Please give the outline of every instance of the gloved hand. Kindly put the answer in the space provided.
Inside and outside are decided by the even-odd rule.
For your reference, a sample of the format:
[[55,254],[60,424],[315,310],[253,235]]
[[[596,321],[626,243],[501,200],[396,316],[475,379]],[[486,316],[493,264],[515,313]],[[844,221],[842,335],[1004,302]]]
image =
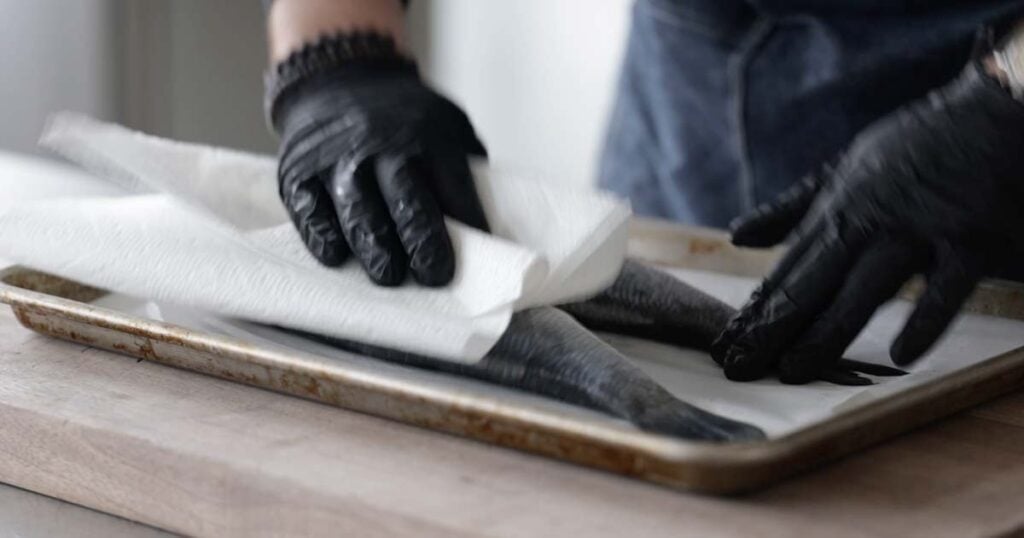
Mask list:
[[447,215],[486,232],[487,224],[466,158],[471,155],[485,156],[485,150],[465,114],[458,107],[426,86],[413,65],[392,64],[352,65],[308,78],[275,103],[274,119],[282,138],[279,173],[280,195],[310,252],[326,266],[339,266],[353,253],[374,282],[388,286],[402,284],[408,270],[421,285],[440,286],[451,282],[455,268],[453,248],[442,215]]
[[861,133],[838,164],[804,180],[772,204],[765,205],[733,224],[733,243],[743,246],[761,247],[780,243],[799,224],[795,244],[713,345],[713,355],[730,379],[741,381],[761,378],[775,369],[783,382],[804,384],[835,363],[882,303],[891,298],[914,273],[923,272],[928,286],[890,350],[892,360],[902,366],[920,358],[942,334],[981,278],[996,273],[1024,251],[1024,105],[972,63],[957,80],[918,101],[887,116]]

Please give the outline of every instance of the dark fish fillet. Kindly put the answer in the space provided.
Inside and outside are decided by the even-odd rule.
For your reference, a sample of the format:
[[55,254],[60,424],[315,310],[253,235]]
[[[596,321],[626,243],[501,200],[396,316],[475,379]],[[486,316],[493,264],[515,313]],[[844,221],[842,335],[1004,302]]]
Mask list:
[[638,337],[695,349],[707,350],[736,312],[733,308],[719,300],[690,286],[665,272],[645,266],[633,260],[627,260],[614,284],[599,295],[587,301],[560,306],[589,329]]
[[350,351],[391,362],[477,379],[542,395],[597,410],[629,421],[644,430],[691,439],[720,442],[764,439],[764,433],[754,426],[715,415],[677,399],[612,347],[602,341],[564,312],[552,307],[542,307],[515,313],[507,331],[487,356],[476,364],[467,365],[349,341],[302,333],[306,336]]
[[[590,330],[613,332],[706,351],[736,311],[731,307],[667,274],[628,260],[615,283],[603,293],[588,301],[561,306],[532,309],[515,314],[505,334],[487,356],[478,363],[468,365],[355,342],[302,333],[306,336],[353,352],[391,362],[467,377],[530,392],[593,409],[627,420],[645,430],[689,439],[721,442],[762,439],[765,435],[756,427],[709,413],[674,397],[620,353],[593,334]],[[841,384],[872,383],[855,372],[883,375],[903,371],[844,360],[822,374],[821,379]]]
[[[682,282],[673,276],[627,259],[616,282],[602,294],[588,301],[560,306],[589,329],[638,337],[684,347],[707,350],[737,311],[728,305]],[[842,359],[818,374],[820,380],[840,385],[867,385],[873,382],[857,373],[880,376],[893,376],[906,375],[905,370],[847,359]]]

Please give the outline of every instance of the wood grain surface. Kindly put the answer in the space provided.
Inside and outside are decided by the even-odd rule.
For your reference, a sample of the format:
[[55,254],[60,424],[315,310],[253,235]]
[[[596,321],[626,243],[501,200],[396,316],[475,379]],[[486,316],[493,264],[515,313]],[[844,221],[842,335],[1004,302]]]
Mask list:
[[814,536],[1013,536],[1024,528],[1024,394],[1015,394],[752,496],[728,499],[691,495],[411,427],[42,337],[20,327],[6,310],[0,314],[0,481],[176,532],[217,536],[326,535],[686,536],[789,537],[799,532]]

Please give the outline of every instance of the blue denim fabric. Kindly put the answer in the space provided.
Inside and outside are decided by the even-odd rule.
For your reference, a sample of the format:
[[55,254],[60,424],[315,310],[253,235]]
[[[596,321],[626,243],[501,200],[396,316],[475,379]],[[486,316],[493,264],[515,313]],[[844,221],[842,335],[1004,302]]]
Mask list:
[[1024,14],[1024,0],[639,0],[634,4],[632,27],[601,164],[599,182],[604,187],[629,198],[638,214],[724,228],[732,218],[771,198],[800,177],[836,155],[868,123],[954,77],[968,60],[977,27]]

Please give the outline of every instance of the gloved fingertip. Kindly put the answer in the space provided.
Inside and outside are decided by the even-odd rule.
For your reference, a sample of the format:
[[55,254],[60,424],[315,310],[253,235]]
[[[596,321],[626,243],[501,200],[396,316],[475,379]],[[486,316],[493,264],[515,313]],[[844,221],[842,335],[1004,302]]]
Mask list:
[[764,369],[755,365],[745,353],[739,352],[732,352],[723,362],[723,370],[725,377],[731,381],[742,382],[756,381],[765,377],[767,373]]
[[720,366],[724,366],[732,347],[738,336],[743,330],[743,325],[740,318],[741,314],[736,312],[728,322],[723,330],[715,337],[711,343],[709,351],[712,359]]
[[761,377],[753,375],[741,369],[731,368],[725,368],[724,371],[725,377],[729,380],[735,382],[748,382],[755,381],[761,378]]
[[489,157],[487,149],[475,133],[472,133],[468,142],[468,147],[467,152],[471,155],[487,159]]
[[396,287],[402,284],[405,278],[405,274],[404,270],[390,268],[380,272],[373,273],[368,271],[367,274],[375,284],[384,287]]
[[730,231],[730,239],[733,245],[741,247],[752,248],[765,248],[773,246],[777,243],[776,237],[772,234],[766,234],[764,228],[760,212],[752,215],[738,217],[731,222],[729,227]]
[[813,368],[808,365],[809,359],[806,357],[800,357],[790,356],[781,360],[778,366],[778,378],[783,384],[794,385],[801,385],[810,383],[818,379],[818,372]]
[[321,264],[327,267],[339,267],[348,259],[348,253],[347,249],[343,250],[339,249],[329,249],[313,254]]
[[985,256],[976,252],[970,247],[959,247],[946,254],[943,263],[937,265],[926,277],[927,285],[905,325],[890,347],[890,356],[895,364],[902,366],[911,364],[923,357],[944,334],[958,314],[984,273],[984,264]]
[[329,267],[337,267],[341,265],[349,258],[350,250],[341,235],[335,232],[328,226],[314,226],[307,222],[303,229],[303,239],[308,251],[323,265]]
[[367,275],[375,284],[385,287],[393,287],[398,286],[404,282],[406,275],[406,267],[404,257],[396,256],[378,256],[377,259],[367,261],[365,259],[363,265]]
[[455,272],[455,264],[453,255],[436,257],[434,261],[429,262],[422,268],[412,267],[413,276],[419,284],[429,287],[442,287],[448,285],[453,280]]
[[713,361],[721,367],[724,367],[726,355],[729,345],[722,341],[722,337],[720,335],[719,338],[712,342],[710,349],[710,355]]
[[928,345],[923,345],[918,342],[914,342],[905,335],[900,335],[892,344],[890,348],[890,357],[894,364],[898,366],[908,366],[920,359],[927,350]]
[[429,287],[440,287],[449,284],[455,275],[456,266],[454,249],[446,228],[442,219],[436,217],[430,225],[423,221],[420,228],[403,228],[404,245],[408,248],[409,269],[413,277],[419,284]]
[[737,246],[747,246],[750,241],[755,240],[752,236],[751,230],[748,225],[749,217],[745,216],[735,217],[729,224],[728,227],[730,234],[730,239],[733,244]]

